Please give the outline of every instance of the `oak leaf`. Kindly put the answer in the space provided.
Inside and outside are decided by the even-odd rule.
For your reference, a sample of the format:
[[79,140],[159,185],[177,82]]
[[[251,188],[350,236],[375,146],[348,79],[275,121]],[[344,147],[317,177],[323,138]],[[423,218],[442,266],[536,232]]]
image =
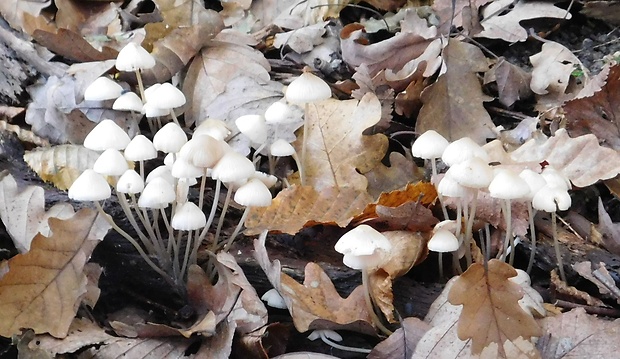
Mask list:
[[264,230],[277,231],[294,234],[307,225],[318,223],[325,224],[336,224],[343,227],[349,224],[352,218],[360,213],[373,200],[366,192],[348,188],[325,188],[319,191],[309,186],[292,186],[280,192],[269,207],[257,207],[251,208],[245,224],[247,235],[258,234]]
[[49,235],[49,231],[48,219],[54,217],[62,219],[66,219],[70,217],[74,214],[73,208],[67,203],[58,203],[46,211],[45,206],[44,190],[40,187],[36,186],[29,186],[25,188],[18,188],[17,184],[12,176],[9,174],[4,176],[0,182],[0,217],[15,246],[21,254],[29,251],[31,243],[37,233],[41,233],[44,235]]
[[464,305],[458,323],[458,336],[461,340],[472,339],[472,354],[481,353],[483,349],[493,343],[501,345],[506,341],[514,341],[520,338],[541,337],[541,329],[531,315],[522,310],[518,302],[524,295],[519,285],[507,280],[517,274],[511,266],[498,260],[493,259],[488,262],[488,270],[481,264],[476,263],[470,266],[455,282],[448,295],[449,302],[454,305]]
[[[318,190],[331,187],[340,188],[347,187],[365,192],[368,186],[368,180],[362,175],[380,165],[388,146],[388,138],[382,134],[368,135],[363,135],[364,130],[376,124],[381,117],[381,106],[376,96],[368,92],[361,100],[348,100],[342,101],[330,99],[309,105],[306,115],[307,127],[306,139],[307,143],[306,154],[302,164],[307,185],[312,186]],[[301,138],[294,143],[298,153],[302,153]]]
[[38,16],[42,10],[50,5],[51,0],[39,0],[35,1],[15,0],[10,0],[6,1],[0,1],[0,13],[5,20],[9,23],[12,28],[24,31],[24,21],[25,15]]
[[450,40],[444,51],[443,57],[447,67],[446,72],[438,78],[437,82],[429,86],[422,92],[421,99],[423,103],[416,125],[416,133],[423,133],[431,129],[437,131],[450,141],[465,137],[469,137],[480,144],[486,143],[486,139],[495,137],[493,131],[494,126],[487,111],[483,108],[483,102],[492,100],[491,98],[483,94],[476,72],[486,72],[488,68],[484,55],[480,49],[473,45],[454,40]]
[[296,329],[302,333],[311,329],[329,329],[336,330],[343,329],[355,331],[375,336],[375,331],[371,325],[372,321],[366,305],[363,287],[359,286],[352,291],[346,299],[339,295],[330,279],[317,263],[309,262],[305,268],[304,283],[300,284],[282,271],[279,260],[270,261],[265,246],[266,230],[259,238],[254,241],[255,257],[272,285],[280,293],[291,315]]
[[76,313],[82,297],[86,291],[87,280],[83,269],[93,250],[110,228],[109,224],[94,211],[90,209],[82,209],[69,219],[65,220],[50,217],[49,224],[52,234],[48,237],[38,234],[32,242],[30,251],[25,254],[19,254],[8,261],[9,271],[0,280],[0,335],[9,337],[25,327],[31,328],[37,333],[48,333],[57,338],[64,338]]
[[533,67],[530,86],[533,92],[537,94],[542,95],[549,93],[554,94],[564,94],[569,84],[569,80],[574,69],[579,65],[583,68],[580,61],[569,49],[558,43],[551,42],[544,43],[540,52],[530,57]]
[[394,333],[374,347],[372,351],[367,358],[370,359],[394,359],[411,358],[419,341],[423,336],[431,327],[423,321],[414,317],[407,317],[402,320],[401,327],[394,331]]
[[469,22],[468,15],[471,11],[473,6],[476,14],[478,8],[490,2],[492,0],[476,0],[472,1],[466,0],[456,0],[453,4],[452,0],[437,0],[432,2],[431,6],[439,18],[441,26],[440,27],[442,33],[445,33],[452,20],[452,26],[460,27]]

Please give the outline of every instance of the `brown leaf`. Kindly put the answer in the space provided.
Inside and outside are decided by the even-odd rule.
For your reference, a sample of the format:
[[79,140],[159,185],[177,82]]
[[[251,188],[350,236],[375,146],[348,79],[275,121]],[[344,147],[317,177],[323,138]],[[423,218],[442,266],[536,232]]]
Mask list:
[[620,150],[620,87],[620,65],[611,67],[607,82],[600,91],[596,92],[593,96],[573,100],[566,103],[563,107],[566,118],[566,123],[567,129],[572,136],[578,136],[586,134],[594,134],[604,146],[612,148],[616,150]]
[[477,0],[473,1],[465,0],[456,0],[454,3],[454,8],[453,10],[452,0],[437,0],[432,2],[432,7],[440,20],[442,33],[445,33],[452,19],[452,15],[454,10],[454,17],[452,24],[457,27],[461,27],[462,26],[470,21],[467,17],[468,12],[470,12],[471,7],[479,8],[491,1],[492,0]]
[[105,330],[86,318],[75,318],[71,324],[67,335],[64,339],[59,339],[47,334],[42,334],[37,336],[35,341],[30,342],[29,347],[34,350],[38,349],[46,352],[55,357],[58,354],[73,353],[82,348],[97,344],[102,343],[108,340],[112,340],[115,338],[104,331]]
[[483,349],[492,343],[501,345],[506,341],[514,341],[519,338],[529,338],[535,336],[541,336],[542,332],[531,315],[523,311],[518,302],[524,295],[519,285],[507,280],[517,274],[511,266],[498,260],[493,259],[488,262],[488,273],[482,264],[474,263],[459,278],[454,284],[449,293],[448,299],[452,305],[463,305],[463,309],[458,322],[458,336],[461,340],[472,339],[472,354],[481,353]]
[[410,183],[420,181],[424,178],[424,173],[423,169],[418,167],[410,160],[398,152],[393,152],[389,154],[390,166],[377,166],[365,174],[368,181],[368,193],[374,198],[378,198],[382,193],[397,190],[402,188]]
[[316,263],[310,262],[305,267],[304,283],[300,284],[282,271],[279,260],[270,261],[265,247],[266,231],[259,238],[254,241],[255,257],[271,283],[284,299],[292,318],[296,329],[302,333],[312,329],[329,329],[336,330],[343,329],[355,331],[375,336],[371,318],[366,305],[363,287],[359,286],[353,290],[346,299],[339,295],[329,277]]
[[418,342],[431,327],[423,321],[414,317],[403,318],[401,323],[401,327],[398,329],[391,335],[373,348],[372,352],[368,355],[367,359],[394,359],[411,358]]
[[342,227],[346,226],[354,216],[358,215],[372,200],[367,193],[349,188],[325,188],[319,191],[309,186],[292,186],[280,192],[269,207],[257,207],[251,208],[245,224],[247,235],[258,234],[264,230],[279,231],[284,233],[295,234],[302,228],[313,224],[336,224]]
[[598,212],[599,222],[596,228],[602,236],[602,240],[604,245],[606,249],[615,254],[620,256],[620,223],[613,223],[610,216],[605,209],[600,198],[598,200]]
[[435,201],[437,197],[437,193],[434,185],[427,182],[419,182],[415,183],[409,183],[404,189],[381,193],[381,194],[376,202],[368,205],[361,214],[357,215],[354,219],[354,223],[358,223],[379,217],[377,210],[377,206],[390,207],[394,208],[410,202],[418,202],[422,205],[429,205]]
[[[346,187],[365,192],[368,186],[368,180],[362,175],[380,165],[388,146],[388,140],[385,135],[379,134],[367,136],[362,134],[365,130],[378,122],[381,116],[381,106],[375,94],[368,93],[360,101],[354,100],[348,100],[342,101],[331,99],[308,105],[310,110],[306,114],[307,127],[308,133],[305,134],[307,143],[306,156],[302,164],[307,185],[312,186],[318,190],[331,187],[342,188]],[[302,153],[301,138],[294,143],[298,153]]]
[[[597,286],[599,292],[607,297],[615,297],[616,301],[620,305],[620,296],[613,296],[609,288],[615,288],[616,293],[620,293],[620,291],[617,287],[614,280],[606,269],[604,261],[599,263],[596,269],[593,269],[592,263],[590,261],[586,261],[572,264],[572,268],[581,276]],[[596,277],[594,273],[598,274]]]
[[49,238],[39,234],[32,240],[30,252],[24,254],[20,254],[9,260],[9,272],[0,279],[0,335],[9,337],[24,327],[32,328],[37,333],[48,333],[61,339],[66,336],[70,325],[77,311],[82,296],[86,290],[87,279],[83,271],[84,266],[94,248],[107,232],[110,227],[97,213],[89,209],[83,209],[67,220],[49,218],[49,224],[52,234]]
[[82,35],[89,36],[104,34],[112,34],[122,32],[121,22],[118,9],[118,5],[112,2],[91,2],[85,3],[72,0],[55,0],[54,3],[58,9],[55,15],[55,19],[56,25],[60,28],[64,28],[78,33]]
[[620,337],[620,320],[611,321],[598,318],[592,315],[588,315],[583,308],[578,308],[554,317],[550,317],[542,320],[541,324],[545,333],[551,334],[542,338],[537,345],[544,358],[560,358],[564,357],[581,358],[604,358],[620,351],[620,341],[616,340]]
[[115,59],[119,52],[106,46],[100,51],[96,49],[84,39],[84,37],[71,30],[60,28],[55,33],[37,29],[32,33],[33,38],[41,45],[53,52],[68,59],[80,62],[101,61],[111,59]]
[[513,105],[518,100],[528,98],[532,93],[530,86],[531,75],[519,67],[509,62],[501,56],[498,61],[489,71],[485,73],[484,83],[496,82],[500,101],[504,106],[509,107]]
[[486,139],[494,137],[493,128],[495,127],[482,103],[492,99],[482,93],[481,86],[476,73],[488,71],[486,59],[480,49],[473,45],[451,39],[443,54],[447,70],[438,80],[423,91],[421,99],[423,103],[416,125],[416,133],[422,133],[432,129],[438,132],[450,141],[465,137],[469,137],[480,144],[486,143]]

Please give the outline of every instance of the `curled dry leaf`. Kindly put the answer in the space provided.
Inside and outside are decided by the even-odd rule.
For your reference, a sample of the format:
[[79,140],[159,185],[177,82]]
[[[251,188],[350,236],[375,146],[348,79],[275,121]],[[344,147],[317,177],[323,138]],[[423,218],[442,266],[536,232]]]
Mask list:
[[488,113],[483,106],[483,102],[492,100],[483,93],[476,73],[488,71],[487,61],[479,47],[451,39],[444,51],[443,57],[448,70],[433,84],[428,87],[422,92],[421,99],[423,103],[416,125],[416,133],[423,133],[431,129],[438,132],[451,141],[464,137],[469,137],[481,144],[486,143],[486,139],[495,137],[492,130],[495,126],[492,122]]
[[360,213],[373,199],[365,192],[349,188],[325,188],[319,191],[309,186],[292,186],[280,192],[269,207],[257,207],[251,208],[245,224],[247,235],[256,235],[264,230],[277,231],[290,234],[295,234],[306,225],[317,224],[336,224],[342,227],[348,225],[352,218]]
[[544,358],[565,358],[569,357],[578,358],[607,358],[613,353],[620,353],[620,341],[616,340],[620,337],[620,320],[609,321],[587,314],[583,308],[578,308],[541,321],[544,332],[551,334],[540,339],[537,345]]
[[537,94],[542,95],[549,93],[554,94],[564,94],[569,84],[571,74],[577,66],[584,67],[579,60],[569,49],[558,43],[552,42],[544,42],[541,52],[529,57],[534,69],[531,74],[531,81],[530,86],[533,92]]
[[32,242],[30,251],[25,254],[19,254],[9,260],[9,271],[0,280],[0,335],[9,337],[25,327],[31,328],[37,333],[48,333],[57,338],[65,337],[79,306],[82,297],[86,291],[87,281],[83,269],[94,248],[107,232],[110,227],[94,210],[82,209],[69,219],[65,220],[50,217],[49,224],[52,234],[48,237],[38,234]]
[[46,211],[45,206],[44,190],[40,187],[36,186],[29,186],[25,188],[18,188],[17,184],[13,177],[5,172],[5,176],[0,181],[0,217],[15,246],[21,254],[28,252],[32,241],[39,232],[48,236],[50,231],[48,223],[49,218],[54,218],[66,219],[73,216],[74,212],[72,206],[66,203],[58,203]]
[[[302,164],[307,185],[312,186],[318,190],[331,187],[340,188],[346,187],[366,192],[369,183],[363,174],[380,165],[388,146],[388,139],[384,134],[363,135],[364,130],[376,124],[381,117],[381,106],[376,96],[368,92],[361,100],[348,100],[342,101],[331,99],[308,105],[309,110],[306,114],[307,127],[308,133],[305,134],[307,143],[306,154]],[[294,143],[298,153],[302,153],[301,138]]]
[[590,306],[597,307],[605,307],[605,303],[601,300],[592,296],[588,293],[577,288],[569,285],[560,278],[557,273],[557,270],[553,270],[550,274],[550,280],[552,289],[560,295],[565,298],[570,298],[571,301],[578,303],[584,303]]
[[493,259],[488,262],[488,271],[482,264],[474,263],[455,281],[448,295],[448,299],[452,305],[464,305],[458,321],[458,336],[461,340],[472,339],[472,354],[481,353],[483,349],[493,343],[500,345],[507,341],[514,341],[520,338],[540,337],[542,333],[540,328],[531,315],[523,310],[518,302],[524,295],[519,285],[507,280],[517,274],[514,268],[504,262]]
[[378,198],[382,193],[397,190],[402,188],[410,183],[414,183],[422,180],[424,176],[424,172],[422,168],[417,167],[413,161],[409,160],[403,155],[397,152],[393,152],[389,154],[390,166],[377,166],[365,174],[368,181],[368,193],[374,198]]
[[255,257],[272,285],[282,296],[291,315],[296,329],[302,333],[312,329],[330,329],[335,330],[344,329],[364,333],[370,335],[375,335],[375,331],[372,325],[372,321],[366,305],[363,287],[359,286],[352,291],[346,299],[339,295],[329,277],[316,263],[310,262],[305,267],[304,283],[300,284],[282,271],[279,260],[270,261],[265,247],[266,231],[254,241]]

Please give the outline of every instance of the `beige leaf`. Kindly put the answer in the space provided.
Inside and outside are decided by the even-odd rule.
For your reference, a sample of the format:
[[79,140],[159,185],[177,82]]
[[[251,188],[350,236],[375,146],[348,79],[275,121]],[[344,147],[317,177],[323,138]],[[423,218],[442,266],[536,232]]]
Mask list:
[[16,0],[8,0],[6,1],[0,1],[0,13],[5,20],[10,24],[12,28],[24,31],[24,15],[27,14],[34,16],[38,16],[41,10],[49,6],[52,0],[36,0],[32,1]]
[[533,67],[530,86],[533,92],[537,94],[542,95],[549,93],[558,94],[563,94],[568,87],[571,74],[577,66],[584,67],[579,60],[569,49],[558,43],[552,42],[544,42],[541,52],[529,57]]
[[66,338],[60,339],[54,337],[48,334],[37,335],[36,340],[30,342],[29,347],[34,350],[39,349],[44,351],[54,356],[58,354],[73,353],[84,347],[105,342],[107,340],[112,340],[115,338],[104,331],[105,330],[86,318],[75,318],[71,324]]
[[62,219],[66,219],[74,215],[73,207],[66,203],[58,203],[46,211],[45,206],[44,190],[40,187],[36,186],[29,186],[25,188],[18,188],[17,184],[12,175],[9,174],[4,176],[0,182],[0,217],[20,254],[29,252],[31,243],[36,234],[40,232],[44,235],[49,235],[48,219],[54,217]]
[[423,103],[416,125],[416,133],[422,133],[432,129],[438,132],[450,141],[465,137],[469,137],[481,144],[486,143],[486,139],[496,137],[491,129],[495,127],[482,103],[492,99],[482,93],[481,85],[476,73],[488,70],[486,59],[480,49],[473,45],[451,39],[444,51],[443,57],[448,70],[433,84],[428,87],[422,92],[421,99]]
[[[306,156],[302,164],[307,185],[312,186],[318,190],[331,187],[340,188],[347,187],[365,192],[369,184],[363,174],[382,164],[380,162],[384,156],[388,145],[387,137],[381,134],[367,136],[362,134],[365,130],[378,122],[381,117],[381,106],[376,96],[369,92],[360,101],[354,100],[348,100],[342,101],[331,99],[309,105],[306,119],[308,132],[306,136],[307,143]],[[302,154],[301,141],[299,138],[294,144],[298,152]]]
[[368,355],[367,359],[394,359],[411,358],[418,342],[431,327],[423,321],[414,317],[403,318],[401,323],[401,327],[386,339],[373,348],[372,352]]
[[596,228],[601,235],[603,244],[607,250],[616,255],[620,255],[620,223],[613,223],[612,219],[605,209],[603,205],[602,201],[599,197],[598,202],[598,212],[599,222]]
[[[502,39],[508,42],[526,41],[528,34],[526,29],[521,26],[520,22],[524,20],[540,18],[549,18],[570,19],[572,16],[568,11],[557,7],[552,2],[532,1],[525,1],[521,0],[515,3],[511,0],[501,0],[493,2],[485,7],[482,13],[483,18],[480,22],[484,29],[476,36],[494,39]],[[509,8],[507,7],[512,6],[507,13],[503,14],[502,11]]]
[[593,269],[592,263],[588,261],[572,264],[572,267],[577,273],[597,286],[599,293],[609,297],[613,291],[617,294],[611,296],[615,298],[617,303],[620,304],[620,290],[615,283],[615,282],[607,270],[603,261],[599,263],[596,269]]
[[55,337],[62,338],[66,336],[70,325],[77,311],[82,296],[86,290],[87,281],[83,269],[94,248],[107,232],[110,227],[97,213],[89,209],[82,209],[68,220],[48,219],[52,234],[49,238],[39,234],[32,240],[30,252],[24,254],[20,254],[9,260],[9,272],[0,279],[0,335],[10,337],[24,327],[31,328],[37,333],[49,333]]
[[319,191],[309,186],[292,186],[280,192],[269,207],[257,207],[251,208],[245,224],[247,236],[257,234],[264,230],[279,231],[284,233],[295,234],[306,225],[315,223],[330,224],[334,223],[343,227],[347,225],[353,217],[361,213],[372,200],[366,192],[347,188],[325,188]]

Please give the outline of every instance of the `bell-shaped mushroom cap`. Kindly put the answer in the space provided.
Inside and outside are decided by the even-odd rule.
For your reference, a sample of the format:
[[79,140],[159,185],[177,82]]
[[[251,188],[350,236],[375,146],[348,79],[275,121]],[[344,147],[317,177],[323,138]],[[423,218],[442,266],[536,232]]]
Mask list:
[[488,187],[490,196],[499,199],[508,199],[508,200],[525,198],[530,192],[530,188],[525,180],[524,180],[515,173],[509,170],[500,170],[495,175]]
[[152,102],[153,106],[158,107],[164,109],[171,109],[183,106],[186,102],[186,99],[182,91],[177,88],[171,84],[166,82],[162,84],[154,90],[153,94],[149,96],[148,102]]
[[222,141],[226,139],[231,133],[231,132],[223,121],[215,119],[206,119],[197,126],[194,131],[193,136],[208,135],[214,138]]
[[128,165],[126,160],[122,153],[115,149],[107,149],[98,157],[93,166],[94,171],[103,175],[110,176],[120,176],[128,169]]
[[286,124],[295,122],[296,120],[294,116],[294,113],[289,105],[282,101],[276,101],[269,106],[265,112],[264,116],[266,123],[271,124]]
[[440,134],[433,130],[428,130],[418,137],[414,142],[412,146],[412,155],[424,159],[433,159],[441,157],[445,149],[450,143]]
[[479,157],[488,163],[489,156],[486,151],[469,137],[464,137],[451,143],[445,148],[441,157],[443,162],[449,166],[452,166],[458,163],[475,157]]
[[152,170],[147,176],[145,180],[145,184],[149,183],[156,178],[160,177],[167,181],[172,185],[175,183],[175,179],[172,175],[171,173],[171,169],[167,166],[163,165],[161,165]]
[[117,56],[115,67],[120,71],[132,72],[131,71],[150,69],[155,66],[156,62],[153,56],[149,53],[141,46],[133,42],[130,42],[120,50]]
[[[343,340],[342,336],[335,331],[334,330],[326,329],[318,329],[313,331],[309,334],[307,338],[312,341],[316,340],[323,337],[332,340],[336,342],[339,342]],[[325,341],[324,339],[321,340]]]
[[291,144],[286,141],[282,139],[277,139],[277,140],[273,142],[270,146],[270,152],[272,156],[281,157],[290,156],[294,154],[295,153],[295,149],[294,148]]
[[257,179],[264,183],[267,188],[271,188],[272,187],[277,183],[278,179],[276,176],[272,175],[259,171],[255,171],[251,178]]
[[379,232],[367,225],[360,225],[342,236],[335,245],[335,251],[344,254],[343,263],[349,267],[357,270],[377,268],[383,264],[388,259],[386,254],[391,250],[392,246],[389,240]]
[[127,169],[119,178],[116,184],[116,191],[120,193],[134,194],[139,193],[143,190],[145,185],[143,180],[141,176],[135,170],[131,169]]
[[230,150],[230,146],[225,142],[214,138],[208,135],[194,135],[195,136],[182,146],[179,152],[179,157],[187,161],[196,167],[207,168],[212,168],[221,158],[224,154]]
[[100,174],[91,169],[87,169],[74,181],[68,191],[69,198],[78,201],[98,201],[106,199],[111,196],[111,189],[103,175]]
[[176,194],[172,184],[170,183],[162,177],[156,177],[146,185],[138,201],[138,206],[142,208],[152,208],[156,209],[165,208],[176,199]]
[[179,157],[174,162],[171,169],[171,173],[173,177],[178,178],[194,178],[202,176],[204,174],[204,170],[191,164],[184,159]]
[[163,109],[158,107],[154,105],[156,103],[152,101],[151,102],[147,101],[143,106],[141,112],[142,113],[148,118],[152,118],[168,116],[170,114],[169,109]]
[[178,206],[174,215],[172,219],[171,224],[172,228],[183,231],[196,230],[202,228],[206,225],[206,216],[200,209],[197,205],[192,202],[188,201]]
[[469,192],[469,190],[463,186],[458,183],[455,179],[448,175],[444,175],[444,176],[439,183],[437,187],[437,192],[443,196],[457,198],[462,198],[466,196]]
[[535,194],[532,200],[532,205],[534,209],[551,213],[559,210],[562,211],[567,210],[571,205],[571,197],[566,189],[553,185],[546,185]]
[[110,148],[122,150],[129,144],[130,139],[126,132],[113,121],[108,119],[104,119],[93,128],[86,137],[83,144],[86,148],[97,151],[103,151]]
[[446,176],[449,176],[460,184],[465,187],[478,189],[487,187],[493,179],[493,170],[484,160],[478,157],[472,157],[470,159],[457,163],[450,167],[446,173]]
[[310,72],[305,72],[300,76],[291,82],[287,88],[285,94],[286,99],[290,103],[298,105],[324,100],[330,98],[332,94],[331,89],[325,81]]
[[283,297],[282,297],[276,289],[272,288],[266,292],[261,296],[261,300],[266,302],[268,306],[279,309],[287,309],[287,307]]
[[165,125],[159,130],[158,130],[153,139],[153,144],[156,149],[165,153],[174,153],[178,152],[181,148],[187,141],[187,137],[184,131],[180,126],[173,122],[170,122]]
[[156,83],[144,89],[145,102],[156,102],[156,98],[154,95],[159,87],[161,87],[162,83]]
[[459,242],[454,233],[446,229],[440,229],[435,231],[429,242],[427,246],[430,251],[445,253],[446,252],[451,252],[455,251],[459,249]]
[[268,188],[263,182],[256,178],[252,178],[246,183],[237,189],[234,196],[234,201],[239,204],[248,207],[266,207],[270,205],[272,201],[272,195]]
[[520,177],[527,183],[530,190],[525,199],[531,201],[536,193],[547,184],[543,176],[542,175],[530,169],[524,169],[519,173],[519,177]]
[[124,111],[128,111],[141,112],[143,107],[142,101],[138,95],[133,92],[129,91],[120,95],[115,101],[112,106],[113,110]]
[[246,157],[232,151],[226,153],[213,168],[211,173],[212,179],[218,179],[225,183],[237,182],[249,178],[254,174],[255,170],[254,164]]
[[152,159],[157,157],[157,151],[152,142],[148,138],[143,135],[136,135],[130,142],[127,146],[124,151],[124,155],[127,160],[134,161],[142,161]]
[[84,93],[84,100],[91,101],[101,101],[115,99],[122,95],[123,88],[119,84],[107,77],[103,76],[98,78],[89,85],[86,89]]
[[254,143],[259,144],[263,144],[267,139],[268,134],[267,129],[267,125],[265,119],[262,115],[244,115],[236,119],[235,123],[240,132],[250,139]]
[[567,190],[571,189],[571,185],[570,181],[567,176],[566,176],[555,168],[551,166],[546,166],[543,170],[541,174],[545,180],[547,184],[561,188]]

